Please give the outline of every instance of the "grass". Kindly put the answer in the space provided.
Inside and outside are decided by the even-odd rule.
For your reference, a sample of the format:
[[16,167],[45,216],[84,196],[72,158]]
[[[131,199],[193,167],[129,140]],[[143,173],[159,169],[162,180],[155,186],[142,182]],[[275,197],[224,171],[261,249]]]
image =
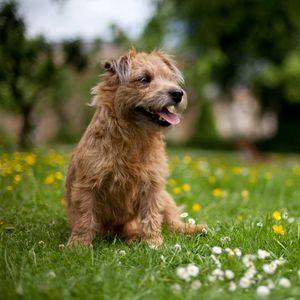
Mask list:
[[[63,177],[67,167],[68,155],[50,151],[46,153],[26,153],[0,154],[0,299],[200,299],[253,299],[257,297],[256,290],[258,286],[270,284],[269,278],[275,285],[270,291],[269,299],[300,299],[300,279],[297,272],[300,268],[300,190],[300,165],[298,157],[284,157],[276,156],[270,164],[250,165],[243,163],[234,154],[230,155],[206,152],[192,152],[184,151],[170,152],[170,166],[171,172],[167,188],[172,193],[178,204],[184,204],[187,213],[198,222],[206,222],[210,228],[207,237],[172,235],[164,230],[164,246],[158,250],[150,249],[142,241],[129,246],[119,237],[112,237],[104,240],[97,238],[90,249],[67,249],[65,245],[69,232],[63,205]],[[263,260],[256,259],[253,263],[256,271],[249,288],[240,288],[239,283],[247,270],[242,257],[230,256],[225,252],[225,248],[239,248],[244,254],[256,254],[258,249],[265,249],[271,256]],[[213,270],[217,268],[211,256],[213,246],[223,247],[223,254],[215,255],[220,262],[222,270],[231,269],[235,275],[233,281],[237,286],[235,291],[228,291],[230,283],[226,278],[208,280]],[[181,279],[176,273],[177,267],[184,267],[192,263],[199,267],[199,274],[188,281]],[[262,270],[262,266],[282,257],[286,262],[279,266],[273,274],[267,274]],[[287,277],[292,285],[287,288],[280,286],[279,282],[282,277]],[[195,279],[203,283],[199,289],[193,290]],[[277,235],[273,229],[273,225],[282,226]],[[179,244],[181,248],[176,250],[175,244]]]

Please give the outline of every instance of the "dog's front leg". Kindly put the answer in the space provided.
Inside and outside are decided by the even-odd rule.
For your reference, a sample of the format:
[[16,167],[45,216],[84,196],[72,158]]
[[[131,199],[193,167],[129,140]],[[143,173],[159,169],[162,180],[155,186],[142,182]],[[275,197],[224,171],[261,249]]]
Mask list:
[[163,243],[163,239],[161,233],[161,229],[163,217],[162,214],[162,210],[157,199],[154,195],[153,195],[143,198],[140,208],[140,214],[141,224],[142,236],[147,242],[151,246],[158,247]]
[[75,185],[72,190],[71,195],[71,201],[68,208],[69,213],[70,217],[74,220],[71,224],[71,235],[68,241],[68,246],[80,245],[85,247],[90,246],[95,236],[96,232],[96,225],[94,213],[93,214],[94,195],[93,191],[86,188],[79,188]]

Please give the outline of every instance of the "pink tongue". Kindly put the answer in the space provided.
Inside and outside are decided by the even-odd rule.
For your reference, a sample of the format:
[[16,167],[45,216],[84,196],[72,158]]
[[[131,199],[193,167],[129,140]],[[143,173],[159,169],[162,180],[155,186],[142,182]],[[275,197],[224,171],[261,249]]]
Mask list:
[[180,123],[180,118],[175,114],[168,111],[167,108],[164,108],[162,111],[158,112],[159,116],[168,122],[173,125],[175,125],[179,123]]

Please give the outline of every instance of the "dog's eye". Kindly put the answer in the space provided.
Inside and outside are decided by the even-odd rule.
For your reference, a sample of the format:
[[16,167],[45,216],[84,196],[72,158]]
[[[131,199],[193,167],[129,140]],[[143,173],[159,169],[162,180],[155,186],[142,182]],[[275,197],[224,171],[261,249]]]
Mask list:
[[146,84],[151,82],[152,78],[151,79],[150,75],[145,75],[140,78],[138,80],[142,83]]

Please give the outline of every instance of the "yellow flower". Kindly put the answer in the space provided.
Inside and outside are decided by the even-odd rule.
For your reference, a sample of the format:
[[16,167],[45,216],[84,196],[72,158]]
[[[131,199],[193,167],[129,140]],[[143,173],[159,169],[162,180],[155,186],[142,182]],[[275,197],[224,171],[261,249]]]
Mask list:
[[245,199],[248,199],[249,195],[249,191],[248,190],[244,190],[241,192],[241,196]]
[[223,195],[223,191],[219,188],[216,188],[212,191],[212,195],[215,197],[221,197]]
[[272,214],[273,219],[277,220],[277,221],[281,219],[281,212],[279,211],[274,211]]
[[296,165],[293,169],[293,171],[296,176],[300,176],[300,165]]
[[241,172],[241,167],[240,166],[236,166],[232,168],[232,172],[235,174],[240,174]]
[[252,174],[251,176],[250,174],[249,181],[251,184],[255,184],[257,181],[256,175]]
[[170,178],[168,181],[168,182],[170,186],[175,186],[176,185],[176,181],[174,179]]
[[175,194],[179,194],[181,192],[181,188],[179,187],[175,187],[173,190],[173,191]]
[[53,174],[48,175],[45,179],[44,182],[44,183],[48,185],[52,184],[54,182],[55,178]]
[[215,183],[216,181],[216,177],[214,176],[209,176],[208,178],[208,182],[211,184]]
[[18,172],[22,172],[22,165],[18,163],[14,166],[15,171]]
[[21,176],[19,175],[15,175],[14,178],[14,183],[17,184],[21,181]]
[[62,180],[63,178],[63,174],[60,172],[56,172],[54,175],[57,180]]
[[10,185],[6,187],[7,192],[8,191],[12,191],[13,189],[14,188]]
[[288,179],[286,182],[287,187],[292,187],[294,185],[294,181],[292,179]]
[[185,164],[189,164],[192,160],[190,156],[187,155],[183,157],[183,161]]
[[27,163],[29,165],[34,165],[36,162],[36,155],[32,153],[31,153],[29,154],[25,157],[26,164]]
[[272,228],[274,233],[280,235],[282,235],[283,237],[284,233],[284,229],[282,225],[273,225]]
[[192,210],[195,211],[200,211],[202,207],[201,206],[199,203],[194,203],[192,206]]
[[191,189],[189,184],[185,183],[186,184],[183,184],[181,188],[182,188],[182,190],[186,192],[190,191],[190,189]]

